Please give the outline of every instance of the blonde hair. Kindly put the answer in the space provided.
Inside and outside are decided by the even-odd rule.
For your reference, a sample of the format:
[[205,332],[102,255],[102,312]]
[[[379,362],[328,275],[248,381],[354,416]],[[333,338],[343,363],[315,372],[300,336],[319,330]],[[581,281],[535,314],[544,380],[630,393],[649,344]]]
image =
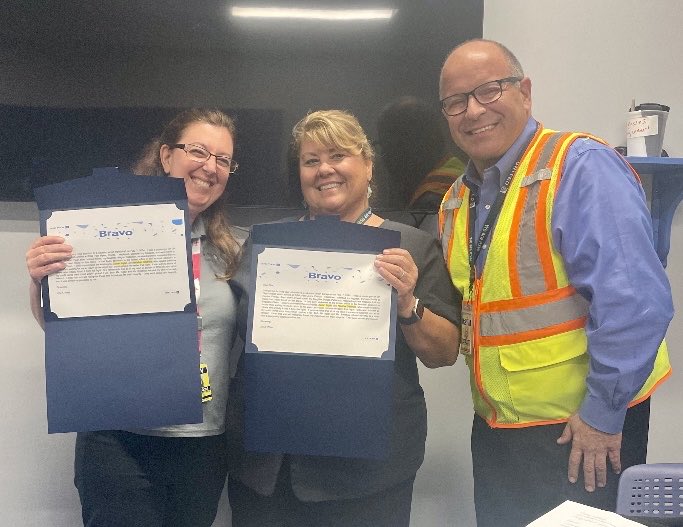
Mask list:
[[365,159],[374,160],[374,151],[364,131],[356,117],[344,110],[322,110],[309,113],[295,125],[292,132],[294,151],[299,155],[303,142],[310,141],[324,146],[337,148],[355,155],[360,155]]
[[[160,137],[154,139],[144,147],[138,160],[132,165],[132,169],[136,174],[147,175],[163,175],[164,171],[160,158],[160,147],[164,144],[168,145],[178,143],[180,138],[188,126],[200,122],[227,129],[234,141],[236,134],[236,128],[233,119],[221,111],[213,109],[193,108],[180,113],[166,125]],[[216,277],[220,279],[229,279],[236,273],[241,251],[240,246],[231,233],[229,227],[229,222],[225,214],[225,191],[221,196],[200,215],[204,220],[207,237],[212,246],[210,250],[223,268],[224,272]]]

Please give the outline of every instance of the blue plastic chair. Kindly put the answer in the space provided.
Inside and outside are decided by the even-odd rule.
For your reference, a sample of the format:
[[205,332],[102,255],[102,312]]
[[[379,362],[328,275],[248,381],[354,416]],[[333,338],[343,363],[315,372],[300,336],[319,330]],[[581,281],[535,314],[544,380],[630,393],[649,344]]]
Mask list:
[[683,463],[662,463],[660,464],[644,464],[632,466],[626,469],[621,475],[618,488],[616,513],[636,521],[651,520],[657,523],[646,522],[650,525],[683,526]]

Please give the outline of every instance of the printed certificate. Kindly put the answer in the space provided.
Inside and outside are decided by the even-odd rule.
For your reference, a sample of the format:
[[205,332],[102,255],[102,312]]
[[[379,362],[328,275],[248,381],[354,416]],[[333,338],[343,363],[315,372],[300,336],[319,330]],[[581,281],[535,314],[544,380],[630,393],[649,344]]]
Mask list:
[[280,352],[351,356],[380,357],[388,348],[391,307],[391,286],[381,278],[374,267],[375,255],[358,253],[268,247],[258,255],[257,264],[252,341],[259,349]]
[[47,234],[63,236],[73,248],[73,256],[67,263],[65,269],[48,277],[51,311],[60,318],[182,311],[190,301],[184,217],[184,213],[173,203],[54,211],[46,222]]

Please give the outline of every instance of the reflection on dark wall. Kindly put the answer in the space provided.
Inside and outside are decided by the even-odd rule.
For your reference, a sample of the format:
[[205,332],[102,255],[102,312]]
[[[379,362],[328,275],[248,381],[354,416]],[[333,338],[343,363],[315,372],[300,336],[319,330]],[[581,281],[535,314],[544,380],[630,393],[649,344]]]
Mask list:
[[[145,144],[160,133],[164,125],[181,110],[172,108],[94,108],[72,109],[0,105],[0,182],[0,199],[12,201],[31,201],[34,187],[89,175],[95,167],[116,166],[127,168],[136,160]],[[281,151],[282,123],[281,111],[272,110],[223,109],[236,119],[237,135],[234,158],[241,164],[239,169],[229,182],[229,202],[241,205],[278,204],[283,190],[271,181],[273,167],[278,166]],[[261,137],[262,141],[240,141],[240,137]]]

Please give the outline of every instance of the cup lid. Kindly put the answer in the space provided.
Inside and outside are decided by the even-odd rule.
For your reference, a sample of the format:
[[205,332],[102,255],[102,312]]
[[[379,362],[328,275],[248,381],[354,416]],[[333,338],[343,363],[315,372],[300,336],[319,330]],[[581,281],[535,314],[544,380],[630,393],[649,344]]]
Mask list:
[[668,112],[671,108],[669,106],[657,103],[641,103],[635,107],[635,111],[645,110],[649,110],[664,111]]

